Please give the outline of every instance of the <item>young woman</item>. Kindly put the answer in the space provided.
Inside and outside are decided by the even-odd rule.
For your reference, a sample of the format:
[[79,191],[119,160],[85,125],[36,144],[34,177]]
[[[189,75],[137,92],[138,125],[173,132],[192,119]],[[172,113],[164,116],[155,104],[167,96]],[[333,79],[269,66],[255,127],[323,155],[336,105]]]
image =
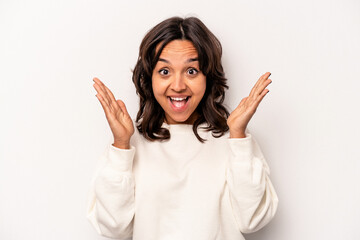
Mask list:
[[263,227],[274,217],[278,203],[278,198],[269,178],[270,170],[258,144],[247,128],[249,122],[263,98],[269,91],[266,87],[271,83],[269,71],[261,76],[251,91],[249,96],[244,98],[233,112],[229,113],[223,105],[227,85],[221,62],[222,49],[219,41],[199,19],[194,17],[186,18],[174,17],[165,20],[157,25],[148,32],[141,43],[138,61],[133,72],[133,81],[140,99],[140,107],[135,121],[130,117],[123,101],[115,99],[111,91],[97,78],[93,78],[97,97],[104,111],[114,137],[113,143],[108,146],[94,175],[88,207],[88,218],[99,234],[112,238],[140,240],[235,240],[244,239],[242,234],[256,231]]

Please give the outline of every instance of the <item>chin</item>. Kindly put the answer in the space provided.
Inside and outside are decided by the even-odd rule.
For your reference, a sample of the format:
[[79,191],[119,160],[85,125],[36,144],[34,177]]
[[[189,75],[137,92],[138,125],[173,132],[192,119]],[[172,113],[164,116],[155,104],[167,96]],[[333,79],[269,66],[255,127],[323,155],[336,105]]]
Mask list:
[[175,118],[171,117],[170,121],[173,122],[182,124],[180,123],[186,123],[189,119],[189,117],[177,117],[179,118],[173,117]]
[[167,118],[171,125],[172,124],[177,124],[175,123],[182,124],[191,124],[193,123],[192,119],[193,121],[193,116],[191,115],[180,115],[176,116],[172,115],[168,115],[168,118]]

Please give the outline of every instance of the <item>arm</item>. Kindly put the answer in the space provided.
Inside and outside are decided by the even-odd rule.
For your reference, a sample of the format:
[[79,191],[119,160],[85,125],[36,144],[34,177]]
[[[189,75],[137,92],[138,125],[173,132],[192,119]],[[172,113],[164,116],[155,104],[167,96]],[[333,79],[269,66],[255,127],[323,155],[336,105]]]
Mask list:
[[135,151],[135,147],[131,146],[131,149],[121,149],[109,144],[106,154],[102,155],[95,174],[92,181],[87,211],[87,218],[99,234],[103,236],[125,240],[132,236],[133,228],[134,206],[135,202],[134,193],[135,185],[132,171],[132,167]]
[[93,78],[95,88],[97,92],[96,96],[99,100],[104,111],[114,138],[114,144],[110,145],[105,154],[101,159],[101,163],[93,179],[87,213],[88,218],[99,234],[108,237],[122,239],[126,239],[132,236],[135,200],[135,188],[134,177],[132,171],[132,167],[135,150],[133,146],[129,149],[131,137],[134,133],[133,121],[127,111],[125,104],[122,100],[116,100],[113,94],[99,78]]
[[257,143],[247,129],[245,138],[230,138],[227,140],[229,144],[231,154],[229,159],[226,179],[228,185],[231,204],[234,216],[238,225],[239,229],[242,233],[249,233],[257,231],[267,224],[274,216],[278,205],[278,198],[269,177],[270,171],[269,167]]

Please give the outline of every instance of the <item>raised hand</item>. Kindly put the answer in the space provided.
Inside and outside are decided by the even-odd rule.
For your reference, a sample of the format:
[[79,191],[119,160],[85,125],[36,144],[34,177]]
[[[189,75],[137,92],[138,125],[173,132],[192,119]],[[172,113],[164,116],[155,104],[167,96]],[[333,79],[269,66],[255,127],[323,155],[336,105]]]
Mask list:
[[100,102],[103,108],[108,122],[114,137],[114,141],[113,146],[124,149],[130,149],[130,139],[134,132],[134,128],[132,120],[130,116],[127,111],[126,107],[123,101],[115,99],[111,91],[97,78],[93,78],[94,83],[93,85],[97,92],[96,96]]
[[258,106],[264,97],[269,91],[268,89],[264,89],[273,81],[267,78],[272,74],[269,72],[267,72],[261,76],[252,89],[249,96],[242,99],[240,103],[234,111],[230,115],[227,120],[227,123],[229,127],[230,133],[230,138],[242,138],[246,137],[245,130],[250,120],[256,111]]

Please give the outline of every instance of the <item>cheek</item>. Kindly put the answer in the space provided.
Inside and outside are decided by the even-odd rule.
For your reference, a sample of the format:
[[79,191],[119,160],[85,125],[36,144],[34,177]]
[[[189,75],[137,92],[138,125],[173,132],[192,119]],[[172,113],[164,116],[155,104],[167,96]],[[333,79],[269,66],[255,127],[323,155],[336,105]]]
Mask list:
[[158,97],[159,97],[164,94],[166,87],[159,80],[155,78],[153,78],[152,83],[152,89],[155,97],[158,101]]
[[194,89],[196,89],[196,91],[197,95],[198,95],[202,98],[205,93],[206,89],[206,78],[204,77],[205,78],[201,79],[195,87],[194,85]]

